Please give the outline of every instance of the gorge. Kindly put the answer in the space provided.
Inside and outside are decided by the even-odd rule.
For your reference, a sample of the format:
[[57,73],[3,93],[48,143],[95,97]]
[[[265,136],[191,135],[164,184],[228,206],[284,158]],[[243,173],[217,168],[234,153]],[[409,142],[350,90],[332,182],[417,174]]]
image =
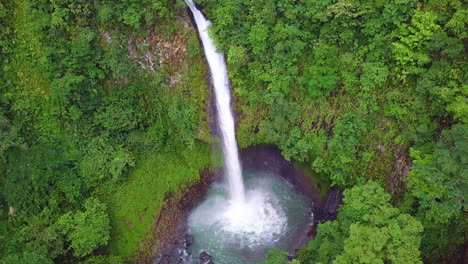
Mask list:
[[192,0],[186,0],[193,14],[203,46],[212,77],[216,103],[217,117],[224,159],[224,182],[218,182],[213,185],[205,200],[193,210],[188,219],[188,228],[193,237],[192,253],[197,257],[202,251],[207,251],[217,263],[259,263],[264,257],[267,251],[274,248],[290,249],[289,247],[311,221],[311,203],[307,198],[296,192],[291,184],[279,176],[263,171],[243,171],[239,161],[237,144],[235,136],[235,126],[230,103],[230,88],[224,56],[218,52],[209,34],[210,21],[206,20],[203,15],[197,8]]

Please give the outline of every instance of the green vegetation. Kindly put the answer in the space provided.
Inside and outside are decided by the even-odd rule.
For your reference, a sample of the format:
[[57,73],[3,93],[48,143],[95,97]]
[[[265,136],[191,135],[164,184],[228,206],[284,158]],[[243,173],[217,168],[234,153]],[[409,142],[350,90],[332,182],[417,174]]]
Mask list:
[[364,185],[354,187],[344,192],[344,203],[340,208],[337,220],[319,225],[318,235],[303,249],[299,252],[298,257],[301,263],[421,263],[419,247],[421,240],[421,234],[423,230],[421,223],[411,216],[400,212],[389,203],[390,197],[376,182],[370,182]]
[[[199,171],[212,166],[207,144],[211,140],[208,131],[206,108],[209,93],[205,79],[206,68],[195,30],[184,26],[189,20],[187,16],[176,21],[176,13],[183,11],[183,5],[168,1],[53,1],[7,0],[0,3],[0,18],[2,26],[0,35],[0,263],[121,263],[146,250],[143,241],[149,237],[166,195],[179,193],[184,186],[199,179]],[[161,50],[168,46],[172,49]]]
[[288,252],[281,250],[277,249],[273,249],[268,252],[266,257],[262,264],[282,264],[286,263],[288,254]]
[[141,241],[148,236],[155,221],[164,203],[164,199],[165,195],[172,192],[176,192],[189,183],[199,179],[199,169],[209,167],[211,160],[209,153],[208,148],[201,146],[183,151],[182,158],[176,155],[166,154],[160,154],[152,152],[145,154],[146,158],[143,158],[129,177],[129,181],[120,186],[111,185],[103,187],[100,191],[105,196],[110,195],[107,200],[110,207],[110,213],[113,230],[112,237],[109,247],[111,253],[127,258],[132,256]]
[[465,212],[459,208],[466,208],[466,195],[468,191],[466,180],[468,173],[468,130],[462,124],[457,124],[450,130],[444,131],[438,143],[425,149],[412,149],[411,154],[414,161],[413,167],[408,178],[409,191],[405,197],[404,209],[414,214],[424,226],[423,242],[421,246],[422,252],[426,254],[428,261],[435,262],[444,257],[445,250],[455,251],[454,245],[466,243],[466,236],[468,228]]
[[[264,143],[278,145],[285,157],[308,167],[326,186],[333,185],[344,190],[345,199],[336,221],[319,224],[317,237],[301,250],[296,263],[455,263],[460,257],[459,247],[467,242],[466,200],[468,169],[468,96],[466,51],[468,12],[462,0],[399,0],[377,1],[353,0],[199,0],[204,12],[213,23],[211,30],[220,50],[226,54],[238,118],[238,141],[241,148]],[[190,23],[181,0],[39,0],[3,0],[0,4],[0,193],[0,263],[121,263],[148,249],[143,242],[149,235],[168,194],[180,194],[181,189],[198,179],[200,170],[211,167],[207,118],[208,86],[206,80],[207,69],[195,30],[184,25]],[[268,253],[265,263],[285,263],[287,254],[279,250]]]
[[90,254],[96,248],[107,243],[109,239],[109,220],[107,214],[105,213],[106,209],[106,205],[101,203],[96,199],[89,199],[85,201],[85,212],[78,212],[73,215],[69,212],[61,216],[57,221],[57,228],[61,234],[65,234],[68,243],[73,250],[73,254],[78,257],[82,257]]

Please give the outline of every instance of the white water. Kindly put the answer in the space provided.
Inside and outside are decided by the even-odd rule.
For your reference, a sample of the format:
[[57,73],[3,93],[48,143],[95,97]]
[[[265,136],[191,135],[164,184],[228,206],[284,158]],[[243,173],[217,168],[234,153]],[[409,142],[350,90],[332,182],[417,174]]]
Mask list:
[[241,170],[241,166],[239,161],[237,144],[235,136],[235,131],[234,120],[230,105],[231,100],[230,95],[229,83],[226,64],[223,54],[216,52],[216,47],[208,32],[208,28],[211,24],[196,7],[193,0],[185,0],[192,12],[197,25],[200,38],[203,44],[205,55],[209,65],[213,81],[218,117],[218,124],[221,131],[222,145],[225,163],[225,173],[229,186],[229,190],[232,200],[240,204],[244,203],[244,188]]
[[206,200],[191,212],[188,221],[189,230],[193,237],[193,260],[186,263],[198,263],[198,256],[202,251],[206,251],[213,256],[215,263],[226,264],[257,264],[262,261],[267,251],[274,248],[289,250],[294,241],[301,235],[310,220],[310,204],[307,199],[294,191],[294,187],[278,176],[259,172],[244,172],[246,179],[246,192],[244,204],[232,203],[226,195],[226,188],[221,184],[214,184],[208,194]]

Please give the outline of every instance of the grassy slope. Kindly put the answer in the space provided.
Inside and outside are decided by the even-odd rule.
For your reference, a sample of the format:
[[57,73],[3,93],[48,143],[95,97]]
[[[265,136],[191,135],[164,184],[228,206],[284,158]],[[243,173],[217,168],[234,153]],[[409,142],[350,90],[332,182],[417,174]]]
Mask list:
[[137,163],[136,167],[131,173],[128,181],[118,186],[109,185],[102,188],[103,198],[108,203],[112,229],[109,250],[111,254],[122,256],[126,259],[131,258],[140,247],[141,241],[148,237],[151,233],[152,227],[161,209],[164,205],[164,196],[171,192],[177,193],[186,185],[199,179],[199,171],[210,166],[211,159],[208,147],[200,144],[192,148],[188,148],[183,151],[180,156],[163,153],[148,152]]

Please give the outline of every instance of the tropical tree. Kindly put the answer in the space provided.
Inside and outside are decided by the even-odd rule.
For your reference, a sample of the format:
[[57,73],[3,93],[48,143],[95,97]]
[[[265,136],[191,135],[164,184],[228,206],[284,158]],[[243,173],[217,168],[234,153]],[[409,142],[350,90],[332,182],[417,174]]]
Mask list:
[[337,220],[319,224],[317,236],[303,249],[298,254],[298,259],[303,263],[422,263],[419,248],[421,241],[421,233],[423,229],[421,223],[411,216],[402,212],[390,204],[390,195],[375,182],[369,182],[363,185],[359,185],[344,191],[343,205],[339,209]]

